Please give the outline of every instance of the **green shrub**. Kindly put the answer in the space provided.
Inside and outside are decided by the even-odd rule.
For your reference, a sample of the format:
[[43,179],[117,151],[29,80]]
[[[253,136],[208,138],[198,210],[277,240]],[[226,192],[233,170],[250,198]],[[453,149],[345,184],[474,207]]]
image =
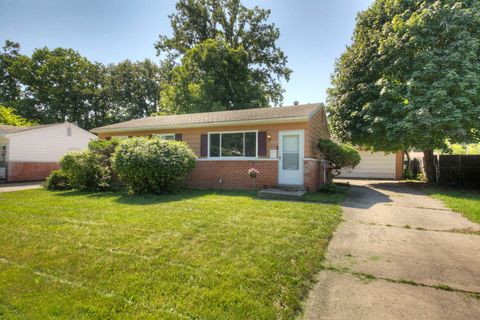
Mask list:
[[121,140],[117,138],[113,138],[109,140],[101,139],[89,141],[88,150],[101,156],[102,156],[102,164],[103,164],[110,168],[111,166],[111,158],[115,149],[118,145]]
[[171,141],[163,141],[156,138],[132,138],[121,141],[116,149],[112,158],[112,164],[115,171],[121,181],[129,190],[129,192],[135,194],[147,192],[154,193],[168,193],[174,191],[180,182],[194,169],[196,157],[192,150],[183,142]]
[[56,170],[51,172],[51,173],[47,178],[45,182],[45,187],[49,190],[66,190],[71,189],[71,186],[68,178],[64,172],[64,171],[60,169],[61,170]]
[[361,159],[359,154],[357,150],[350,146],[343,144],[338,144],[332,141],[328,140],[324,140],[320,139],[317,146],[324,157],[326,161],[332,162],[333,170],[337,173],[333,175],[339,175],[341,168],[353,168],[358,165]]
[[64,173],[70,182],[72,188],[80,190],[87,190],[91,191],[108,190],[111,184],[111,170],[102,164],[102,156],[99,155],[90,151],[74,151],[66,154],[60,161],[61,166]]

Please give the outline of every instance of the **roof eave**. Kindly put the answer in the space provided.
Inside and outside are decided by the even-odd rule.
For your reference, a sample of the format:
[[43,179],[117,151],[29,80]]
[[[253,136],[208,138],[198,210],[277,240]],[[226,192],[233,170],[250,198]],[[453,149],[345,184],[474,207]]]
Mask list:
[[129,132],[155,130],[180,129],[190,128],[213,127],[225,126],[246,125],[257,125],[266,124],[285,123],[300,122],[304,122],[309,120],[309,116],[302,116],[300,117],[288,117],[282,118],[262,119],[252,120],[230,121],[217,122],[201,123],[183,124],[177,125],[161,125],[149,126],[117,128],[95,128],[89,131],[95,133],[106,133]]

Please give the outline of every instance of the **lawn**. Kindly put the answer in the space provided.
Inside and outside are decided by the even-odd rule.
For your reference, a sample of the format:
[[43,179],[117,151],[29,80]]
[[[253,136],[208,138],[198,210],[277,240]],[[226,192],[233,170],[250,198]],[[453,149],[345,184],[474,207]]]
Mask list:
[[429,187],[424,189],[428,194],[437,199],[443,201],[446,206],[454,211],[458,212],[473,222],[480,223],[480,190],[466,190],[450,188],[434,187]]
[[336,204],[256,200],[249,192],[184,191],[177,195],[133,197],[123,193],[107,193],[55,192],[40,189],[0,194],[0,318],[17,319],[124,319],[128,318],[149,319],[290,319],[300,314],[302,304],[317,272],[330,235],[341,219],[340,209]]

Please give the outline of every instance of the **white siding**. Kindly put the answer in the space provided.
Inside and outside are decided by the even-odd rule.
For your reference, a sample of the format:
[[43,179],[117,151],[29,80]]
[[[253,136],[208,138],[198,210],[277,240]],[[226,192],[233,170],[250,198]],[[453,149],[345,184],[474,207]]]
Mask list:
[[[90,140],[98,138],[96,136],[82,129],[70,124],[62,124],[60,125],[38,129],[12,135],[9,138],[8,160],[11,162],[58,162],[61,157],[68,151],[86,149]],[[71,126],[71,136],[67,136],[67,128]]]
[[387,154],[387,155],[382,152],[376,152],[372,153],[367,151],[358,151],[361,157],[361,161],[358,166],[353,169],[347,169],[343,170],[339,177],[348,178],[366,178],[395,179],[395,154]]

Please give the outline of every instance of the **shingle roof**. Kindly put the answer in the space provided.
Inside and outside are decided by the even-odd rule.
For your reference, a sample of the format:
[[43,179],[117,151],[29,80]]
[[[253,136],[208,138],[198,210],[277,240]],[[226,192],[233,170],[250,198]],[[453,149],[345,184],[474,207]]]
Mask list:
[[139,130],[149,128],[154,128],[171,127],[187,125],[203,125],[207,126],[212,124],[249,121],[256,120],[271,120],[276,119],[280,120],[290,118],[303,118],[307,119],[313,112],[324,106],[320,103],[309,104],[281,107],[261,108],[226,111],[199,113],[162,116],[156,116],[137,119],[92,129],[91,131],[96,133],[103,132],[125,130]]
[[57,124],[36,125],[32,126],[16,126],[6,125],[0,124],[0,134],[9,134],[16,133],[44,128],[59,125],[59,123],[55,123]]

